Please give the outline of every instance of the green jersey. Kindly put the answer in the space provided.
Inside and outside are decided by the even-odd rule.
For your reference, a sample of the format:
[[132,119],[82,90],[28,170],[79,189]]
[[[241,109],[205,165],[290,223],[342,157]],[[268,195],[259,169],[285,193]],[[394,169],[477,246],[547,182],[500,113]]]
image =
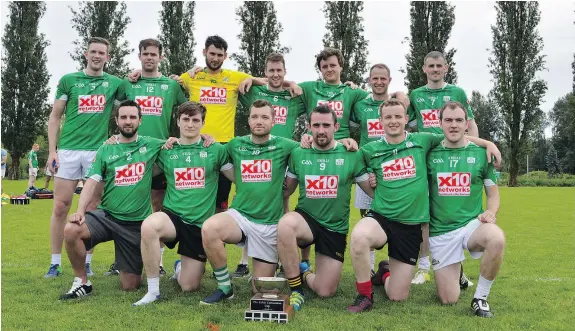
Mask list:
[[175,144],[172,150],[161,150],[156,163],[165,174],[167,185],[166,194],[163,202],[163,206],[177,215],[186,223],[201,227],[204,221],[215,213],[216,202],[215,198],[217,191],[220,170],[229,169],[233,167],[228,161],[227,151],[223,145],[216,143],[204,148],[202,139],[199,142],[191,145],[183,145]]
[[383,101],[377,101],[373,99],[373,95],[370,94],[364,99],[357,103],[352,114],[352,121],[360,124],[360,147],[366,145],[367,143],[381,139],[384,135],[384,131],[379,119],[379,106],[385,102]]
[[231,160],[234,166],[235,176],[236,196],[231,206],[252,222],[260,224],[277,224],[283,213],[283,183],[290,153],[295,148],[300,144],[284,137],[271,136],[265,144],[256,144],[252,142],[250,135],[235,138],[225,145]]
[[104,190],[99,208],[107,211],[114,217],[123,221],[141,221],[151,214],[151,196],[152,168],[165,141],[145,136],[138,136],[136,142],[101,145],[86,176],[97,181],[104,181]]
[[341,143],[336,143],[335,147],[329,150],[318,150],[313,148],[305,149],[298,147],[291,152],[287,176],[298,180],[299,188],[299,197],[297,207],[304,211],[329,230],[345,234],[349,231],[349,223],[351,188],[353,183],[369,180],[362,155],[358,152],[349,152]]
[[142,122],[138,130],[140,134],[161,139],[166,139],[169,137],[173,108],[187,101],[181,86],[174,80],[163,76],[153,78],[149,78],[141,77],[137,82],[133,83],[126,79],[122,83],[118,91],[117,100],[131,100],[137,102],[141,108],[142,116]]
[[409,122],[410,126],[417,126],[419,132],[428,132],[442,134],[443,132],[439,123],[439,116],[440,110],[445,103],[451,101],[456,101],[461,103],[467,111],[469,119],[475,119],[471,107],[469,106],[467,97],[462,88],[447,83],[443,88],[437,89],[429,89],[426,85],[412,91],[409,96],[410,101],[410,105],[408,109]]
[[255,100],[261,99],[269,101],[273,105],[274,113],[274,125],[271,131],[271,135],[292,139],[297,118],[306,112],[302,97],[300,96],[292,98],[289,91],[285,90],[280,92],[269,91],[268,86],[263,85],[261,86],[252,86],[248,92],[244,94],[239,93],[239,100],[244,108],[249,109]]
[[353,89],[345,84],[333,85],[328,84],[323,81],[307,81],[299,84],[303,91],[302,97],[308,114],[316,107],[323,104],[327,105],[336,113],[340,126],[339,130],[335,132],[335,139],[338,140],[350,137],[349,126],[351,115],[358,102],[364,99],[368,96],[368,92],[362,89]]
[[28,154],[28,160],[30,160],[33,169],[34,168],[38,168],[38,166],[37,153],[33,150],[31,150]]
[[406,133],[405,140],[398,144],[392,144],[388,143],[385,136],[379,140],[368,144],[360,148],[368,168],[373,169],[377,179],[377,184],[371,209],[393,221],[412,224],[429,222],[429,208],[428,185],[426,162],[426,156],[429,151],[440,143],[444,136],[427,133]]
[[482,203],[483,188],[498,184],[493,163],[488,163],[485,149],[470,142],[464,148],[446,148],[441,144],[430,151],[427,158],[427,163],[430,192],[430,236],[437,236],[463,227],[483,212]]
[[65,75],[58,82],[56,94],[56,99],[66,101],[65,118],[61,131],[58,148],[62,150],[79,150],[96,151],[108,137],[108,122],[110,118],[116,94],[122,79],[104,72],[101,76],[89,76],[81,71]]

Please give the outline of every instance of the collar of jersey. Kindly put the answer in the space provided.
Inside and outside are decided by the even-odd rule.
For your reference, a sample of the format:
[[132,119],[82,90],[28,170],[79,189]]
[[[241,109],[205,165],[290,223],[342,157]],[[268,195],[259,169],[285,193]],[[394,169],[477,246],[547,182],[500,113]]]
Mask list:
[[[411,134],[412,133],[404,130],[405,134],[405,139],[401,142],[397,144],[392,144],[394,145],[398,145],[406,141]],[[389,143],[386,138],[386,136],[384,133],[384,137],[383,135],[382,139],[386,144],[391,145],[393,145]]]
[[467,140],[467,144],[465,146],[456,148],[452,148],[445,146],[445,139],[441,141],[441,147],[444,149],[455,150],[460,149],[464,149],[468,148],[471,144],[474,144],[471,141]]
[[322,152],[326,152],[334,150],[340,145],[342,144],[337,141],[336,141],[333,148],[326,150],[320,150],[314,147],[313,142],[311,145],[311,149],[313,149],[315,151]]
[[200,136],[200,140],[199,138],[198,142],[190,144],[181,144],[178,138],[177,143],[177,144],[182,147],[188,147],[188,146],[190,147],[199,145],[202,141],[203,140]]
[[104,76],[104,72],[102,72],[102,75],[97,76],[93,76],[89,75],[84,71],[87,69],[82,69],[83,74],[88,77],[102,77]]
[[446,82],[444,82],[444,86],[440,88],[436,89],[433,89],[429,88],[427,84],[425,86],[426,90],[431,91],[439,91],[444,90],[447,86],[451,85]]

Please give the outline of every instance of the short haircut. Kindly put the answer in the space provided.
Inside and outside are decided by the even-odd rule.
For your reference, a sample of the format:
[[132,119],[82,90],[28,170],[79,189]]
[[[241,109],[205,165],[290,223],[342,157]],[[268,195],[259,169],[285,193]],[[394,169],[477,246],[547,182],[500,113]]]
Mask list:
[[273,106],[269,101],[262,99],[256,99],[252,104],[250,108],[250,115],[251,113],[251,109],[254,108],[260,108],[269,107],[271,110],[272,119],[274,117],[275,113]]
[[390,70],[388,66],[384,64],[380,63],[376,64],[374,64],[370,69],[369,74],[371,77],[372,72],[375,68],[382,69],[386,70],[388,74],[389,77],[390,75]]
[[386,101],[379,106],[379,113],[380,117],[382,116],[382,112],[383,108],[395,106],[400,106],[405,110],[403,111],[407,112],[407,108],[406,108],[405,104],[398,99],[394,98],[392,98],[387,101]]
[[334,126],[337,122],[337,116],[334,110],[327,105],[325,103],[314,108],[309,114],[307,119],[309,124],[311,125],[311,117],[313,113],[327,114],[331,114],[334,122]]
[[274,52],[274,53],[269,54],[266,60],[266,65],[270,62],[281,62],[285,69],[285,60],[283,55],[279,53]]
[[343,66],[343,57],[341,51],[337,49],[329,47],[325,47],[317,56],[316,54],[316,64],[318,69],[321,69],[320,64],[321,60],[326,61],[329,57],[334,56],[336,56],[339,64],[342,68]]
[[39,147],[39,144],[35,143],[34,143],[32,147],[34,148],[35,147]]
[[465,116],[465,119],[468,120],[468,114],[466,110],[463,105],[460,102],[456,101],[449,101],[444,104],[440,110],[439,117],[441,121],[443,118],[443,114],[446,109],[455,110],[459,108],[460,109],[464,112]]
[[428,58],[439,59],[441,58],[442,59],[446,62],[445,57],[443,53],[438,51],[430,51],[424,58],[424,64],[425,64]]
[[125,107],[136,107],[138,110],[138,118],[141,118],[142,116],[141,109],[137,102],[130,100],[126,100],[121,102],[116,112],[115,118],[119,118],[119,112],[120,108]]
[[153,46],[157,47],[159,51],[159,55],[161,56],[162,54],[162,50],[163,48],[161,43],[157,39],[149,38],[150,39],[145,39],[140,41],[138,48],[140,55],[144,49],[145,50],[148,47]]
[[227,42],[221,37],[217,35],[213,35],[215,36],[210,36],[206,39],[205,43],[205,47],[206,51],[212,44],[215,48],[222,49],[226,52],[227,52],[228,46]]
[[205,119],[207,111],[205,106],[199,103],[191,101],[187,101],[180,105],[177,110],[177,119],[181,119],[179,118],[184,114],[190,116],[194,116],[198,114],[201,114],[202,122],[206,120]]
[[111,50],[110,42],[107,39],[99,37],[92,37],[90,38],[89,38],[87,46],[89,48],[91,44],[96,43],[103,44],[107,46],[107,48],[108,54]]

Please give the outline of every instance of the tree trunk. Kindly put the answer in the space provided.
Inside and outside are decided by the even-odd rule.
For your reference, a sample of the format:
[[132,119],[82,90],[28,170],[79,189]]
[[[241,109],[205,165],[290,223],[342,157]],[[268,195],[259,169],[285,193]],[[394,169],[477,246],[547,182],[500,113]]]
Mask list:
[[509,172],[510,176],[508,186],[511,187],[517,187],[518,185],[517,179],[519,170],[519,162],[518,157],[519,151],[519,147],[517,146],[511,145],[513,146],[510,146],[511,151],[510,164]]
[[10,179],[15,180],[17,180],[21,178],[20,169],[19,170],[20,164],[20,157],[14,157],[13,155],[10,169]]

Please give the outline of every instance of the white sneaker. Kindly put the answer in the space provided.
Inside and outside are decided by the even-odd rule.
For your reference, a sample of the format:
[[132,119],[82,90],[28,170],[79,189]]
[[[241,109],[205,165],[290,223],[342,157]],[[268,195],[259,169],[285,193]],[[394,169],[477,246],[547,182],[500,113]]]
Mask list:
[[418,285],[423,284],[428,281],[430,281],[430,276],[428,270],[419,269],[417,272],[414,276],[411,282],[411,284],[415,284]]
[[131,305],[134,306],[140,306],[144,305],[149,304],[156,301],[160,299],[160,294],[150,294],[148,291],[144,297],[137,302]]

